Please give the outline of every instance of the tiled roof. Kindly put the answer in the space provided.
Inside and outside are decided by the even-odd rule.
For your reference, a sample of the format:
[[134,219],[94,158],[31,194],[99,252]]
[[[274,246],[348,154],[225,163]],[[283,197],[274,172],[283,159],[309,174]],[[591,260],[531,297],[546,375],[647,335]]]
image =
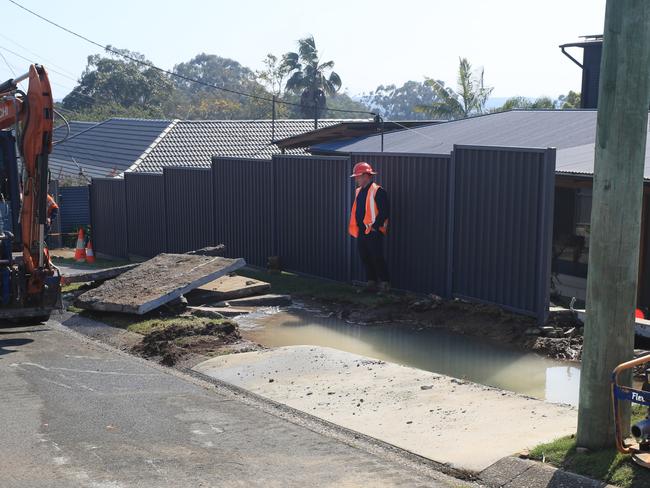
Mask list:
[[63,141],[64,139],[68,139],[75,136],[81,132],[89,129],[92,127],[96,126],[99,122],[79,121],[69,121],[69,133],[66,125],[65,124],[55,127],[53,137],[54,142]]
[[[384,152],[448,154],[452,151],[454,144],[524,147],[555,147],[559,149],[593,143],[595,139],[597,110],[514,110],[510,111],[479,116],[406,130],[393,131],[384,135]],[[334,152],[377,152],[381,150],[380,136],[372,135],[349,141],[335,141],[316,145],[311,148],[313,153]]]
[[[201,168],[209,168],[213,155],[241,157],[269,158],[273,155],[282,152],[275,144],[271,144],[272,136],[272,120],[243,121],[239,120],[209,120],[207,121],[175,121],[168,132],[128,170],[136,172],[161,172],[164,167],[177,166]],[[275,141],[313,130],[314,120],[287,120],[275,120]],[[319,127],[326,127],[343,122],[343,120],[325,119],[319,121]],[[288,150],[286,154],[305,154],[304,149]]]
[[[50,156],[50,170],[54,179],[59,179],[66,176],[77,176],[81,169],[86,177],[105,177],[121,173],[131,166],[172,122],[167,120],[128,119],[114,118],[89,126],[84,123],[71,122],[71,129],[76,131],[64,142],[55,145]],[[66,128],[56,128],[54,136],[55,140],[64,139],[67,132]]]

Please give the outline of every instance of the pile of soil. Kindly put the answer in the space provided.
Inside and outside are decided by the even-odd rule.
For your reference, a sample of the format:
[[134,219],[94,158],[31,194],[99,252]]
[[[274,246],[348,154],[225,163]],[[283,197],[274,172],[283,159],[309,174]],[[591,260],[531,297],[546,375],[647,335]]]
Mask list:
[[580,359],[582,348],[582,324],[574,313],[568,311],[552,313],[544,327],[539,327],[535,319],[506,311],[495,305],[473,303],[458,299],[446,300],[434,295],[425,298],[399,297],[392,303],[388,303],[370,308],[348,303],[333,303],[319,302],[330,314],[348,322],[363,325],[377,325],[387,323],[401,323],[419,328],[441,328],[459,334],[472,336],[540,353],[551,358],[576,361]]
[[144,336],[141,343],[134,347],[134,351],[147,358],[158,357],[162,365],[173,366],[182,358],[191,353],[193,354],[210,355],[216,353],[222,346],[237,343],[241,338],[237,324],[231,321],[216,320],[214,321],[201,322],[197,325],[179,325],[173,324],[161,329],[155,330]]

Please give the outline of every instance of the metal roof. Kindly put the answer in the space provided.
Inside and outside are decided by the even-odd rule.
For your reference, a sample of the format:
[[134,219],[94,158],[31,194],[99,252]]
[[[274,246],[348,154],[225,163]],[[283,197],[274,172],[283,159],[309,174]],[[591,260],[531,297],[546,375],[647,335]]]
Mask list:
[[[384,152],[448,154],[452,151],[454,144],[522,147],[555,147],[559,149],[593,143],[595,138],[597,110],[514,110],[484,115],[427,126],[390,132],[384,135]],[[379,135],[372,135],[349,141],[338,141],[312,146],[311,152],[317,154],[330,153],[377,152],[381,151],[381,140]]]
[[[271,143],[273,133],[272,120],[200,120],[198,121],[174,121],[169,128],[128,170],[132,172],[147,172],[160,173],[164,167],[184,167],[207,168],[211,166],[212,156],[271,158],[273,154],[282,153],[279,147]],[[275,120],[275,141],[313,130],[314,120],[292,119]],[[318,121],[319,128],[333,126],[344,120],[324,119]],[[286,154],[306,154],[304,149],[286,150]]]
[[[556,173],[559,174],[585,176],[591,177],[594,171],[595,143],[591,143],[584,145],[558,150],[556,154]],[[645,161],[644,168],[644,179],[650,181],[650,145],[646,143]]]
[[[157,120],[113,118],[84,128],[84,123],[71,122],[71,128],[75,127],[76,132],[65,141],[54,146],[53,151],[50,156],[50,169],[54,179],[58,179],[68,176],[78,176],[81,169],[86,177],[100,177],[113,176],[121,173],[131,166],[172,122],[167,120]],[[68,131],[64,128],[56,128],[55,137],[60,134],[63,139]]]

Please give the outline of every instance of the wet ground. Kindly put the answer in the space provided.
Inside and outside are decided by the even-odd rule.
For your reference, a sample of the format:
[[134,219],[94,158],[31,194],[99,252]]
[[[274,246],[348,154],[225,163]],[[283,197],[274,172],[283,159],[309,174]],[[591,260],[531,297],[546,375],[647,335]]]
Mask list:
[[580,363],[553,360],[532,353],[498,345],[491,342],[438,329],[425,328],[419,329],[402,325],[383,325],[369,326],[350,324],[336,318],[320,316],[297,306],[285,311],[269,310],[237,318],[242,336],[267,347],[310,345],[329,347],[424,370],[466,379],[473,382],[496,387],[552,402],[577,405],[580,375]]

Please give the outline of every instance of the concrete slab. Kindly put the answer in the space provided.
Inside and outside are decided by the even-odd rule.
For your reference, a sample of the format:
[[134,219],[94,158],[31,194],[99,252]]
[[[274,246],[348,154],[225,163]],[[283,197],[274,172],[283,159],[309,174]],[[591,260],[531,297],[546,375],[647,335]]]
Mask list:
[[187,311],[197,316],[212,317],[216,317],[219,315],[226,317],[234,317],[240,315],[251,313],[254,309],[250,308],[221,307],[196,306],[188,306]]
[[239,386],[265,397],[345,427],[379,439],[457,469],[478,472],[502,458],[544,442],[575,432],[577,413],[574,408],[545,402],[489,387],[445,376],[328,348],[308,346],[293,346],[214,358],[194,366],[196,371]]
[[242,306],[247,307],[270,307],[274,306],[278,307],[291,305],[292,300],[290,295],[267,294],[256,296],[231,300],[217,304],[217,305],[238,307]]
[[131,264],[117,267],[95,269],[84,267],[76,267],[73,265],[57,266],[62,276],[62,284],[77,283],[82,283],[110,279],[114,278],[125,272],[135,268],[139,264]]
[[92,310],[127,313],[142,315],[175,299],[195,288],[243,267],[246,262],[242,259],[237,259],[200,255],[176,254],[161,254],[114,278],[96,288],[88,291],[78,297],[74,304],[79,307]]
[[209,301],[217,302],[247,297],[267,293],[272,287],[269,283],[242,276],[225,276],[201,286],[191,292],[191,297],[188,297],[188,301],[194,300]]

